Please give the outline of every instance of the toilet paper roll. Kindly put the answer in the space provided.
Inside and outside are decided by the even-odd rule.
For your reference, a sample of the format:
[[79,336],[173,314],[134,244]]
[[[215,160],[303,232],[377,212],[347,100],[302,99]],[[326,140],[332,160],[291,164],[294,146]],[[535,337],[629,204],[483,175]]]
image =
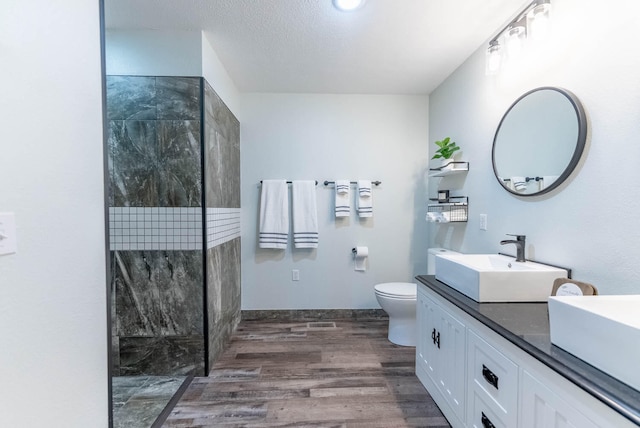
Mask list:
[[355,271],[366,271],[366,260],[368,256],[368,247],[362,246],[357,246],[354,253],[355,255]]

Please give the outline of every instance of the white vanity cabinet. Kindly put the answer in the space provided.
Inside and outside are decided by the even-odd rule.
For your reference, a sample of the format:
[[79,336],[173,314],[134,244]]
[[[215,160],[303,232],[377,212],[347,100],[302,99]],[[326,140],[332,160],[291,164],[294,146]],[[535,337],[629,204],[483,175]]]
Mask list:
[[[423,385],[430,385],[427,389],[437,388],[441,398],[446,402],[447,412],[446,416],[453,425],[452,418],[461,422],[465,420],[466,377],[465,364],[466,342],[466,326],[449,311],[443,308],[423,292],[419,290],[417,294],[417,301],[418,339],[416,349],[416,372]],[[443,410],[443,405],[438,401],[439,406]]]
[[426,286],[419,285],[417,296],[418,340],[416,350],[416,374],[453,427],[495,428],[629,428],[638,426],[504,337]]
[[523,428],[598,428],[596,424],[587,418],[576,408],[570,405],[557,394],[543,384],[527,371],[523,370],[521,394],[521,422],[520,426]]

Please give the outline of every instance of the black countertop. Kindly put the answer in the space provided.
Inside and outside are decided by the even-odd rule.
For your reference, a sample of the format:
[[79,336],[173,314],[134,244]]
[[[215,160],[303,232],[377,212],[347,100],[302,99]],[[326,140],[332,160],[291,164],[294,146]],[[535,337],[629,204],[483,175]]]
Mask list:
[[551,344],[547,303],[478,303],[437,280],[432,276],[421,275],[416,277],[419,282],[491,329],[501,336],[601,401],[640,427],[640,392],[634,389],[559,348]]

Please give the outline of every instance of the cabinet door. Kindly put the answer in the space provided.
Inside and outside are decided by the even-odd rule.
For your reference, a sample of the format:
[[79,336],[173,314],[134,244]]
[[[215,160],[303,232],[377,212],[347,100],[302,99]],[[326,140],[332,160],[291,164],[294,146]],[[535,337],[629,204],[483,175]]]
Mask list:
[[598,428],[598,426],[586,417],[577,409],[571,406],[552,391],[541,383],[525,370],[522,370],[523,375],[521,379],[520,428]]
[[437,370],[437,382],[449,404],[461,421],[465,421],[466,375],[466,329],[464,324],[443,308],[439,308],[438,314],[440,339],[440,347],[438,355]]
[[434,302],[423,294],[419,292],[417,296],[418,298],[417,318],[418,326],[418,340],[416,350],[416,362],[419,367],[426,372],[433,382],[436,383],[435,366],[438,350],[433,338],[438,326],[436,326],[436,306]]

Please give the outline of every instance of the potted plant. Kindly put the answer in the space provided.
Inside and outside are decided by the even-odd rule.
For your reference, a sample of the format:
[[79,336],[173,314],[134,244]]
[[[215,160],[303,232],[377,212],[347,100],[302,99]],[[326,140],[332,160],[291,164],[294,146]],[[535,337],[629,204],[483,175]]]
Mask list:
[[447,137],[440,141],[435,141],[435,144],[439,147],[436,151],[432,159],[442,159],[442,165],[444,166],[450,163],[453,159],[453,153],[461,148],[454,142],[450,140],[450,137]]

